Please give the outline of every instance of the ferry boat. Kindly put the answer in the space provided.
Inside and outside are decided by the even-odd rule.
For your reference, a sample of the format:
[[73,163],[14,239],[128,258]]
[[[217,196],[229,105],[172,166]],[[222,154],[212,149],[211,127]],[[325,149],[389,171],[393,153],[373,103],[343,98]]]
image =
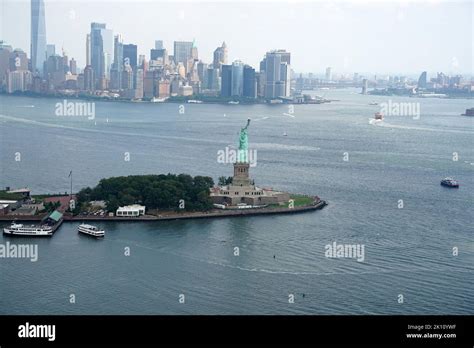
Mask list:
[[103,230],[101,230],[95,226],[86,224],[80,224],[78,228],[78,232],[82,233],[96,237],[104,237],[105,233],[105,231]]
[[35,225],[27,226],[13,222],[10,226],[3,229],[3,233],[5,234],[23,236],[52,236],[54,231],[52,226],[46,225]]
[[376,114],[375,112],[374,119],[377,120],[383,120],[384,116],[382,113],[378,112]]
[[372,102],[370,103],[369,104],[369,105],[373,105],[374,106],[378,105],[378,102]]
[[165,102],[167,98],[158,98],[155,97],[151,98],[150,102],[157,103],[161,103]]
[[454,188],[458,188],[459,187],[459,183],[457,181],[450,177],[447,177],[443,179],[440,184],[443,186]]
[[474,116],[474,108],[470,108],[465,110],[467,111],[463,114],[461,115],[464,116]]
[[448,96],[446,94],[438,93],[421,93],[417,95],[419,96],[417,97],[426,98],[444,98]]

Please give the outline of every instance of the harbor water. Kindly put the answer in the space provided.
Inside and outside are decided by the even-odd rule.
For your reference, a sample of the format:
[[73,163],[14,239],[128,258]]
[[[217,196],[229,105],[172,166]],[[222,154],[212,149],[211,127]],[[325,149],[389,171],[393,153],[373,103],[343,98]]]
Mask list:
[[[291,192],[318,195],[330,204],[322,210],[299,214],[159,222],[102,222],[96,224],[106,231],[105,238],[99,240],[77,233],[78,222],[65,222],[51,238],[17,238],[1,235],[0,243],[38,244],[38,260],[0,258],[0,314],[474,314],[474,245],[473,241],[474,151],[473,118],[461,115],[473,102],[460,99],[426,99],[359,95],[356,89],[325,90],[325,97],[339,101],[315,105],[245,105],[95,102],[93,116],[56,116],[55,108],[64,99],[0,96],[0,187],[30,187],[33,194],[69,192],[69,171],[73,172],[73,191],[96,185],[101,178],[135,174],[186,173],[191,175],[232,176],[232,164],[218,163],[217,154],[228,146],[237,146],[237,134],[250,117],[249,147],[257,152],[257,165],[249,170],[257,185]],[[382,122],[373,122],[374,113],[389,99],[393,103],[419,103],[420,117],[387,115]],[[364,245],[364,259],[327,257],[327,244]],[[439,180],[451,175],[461,183],[459,190],[442,187]]]

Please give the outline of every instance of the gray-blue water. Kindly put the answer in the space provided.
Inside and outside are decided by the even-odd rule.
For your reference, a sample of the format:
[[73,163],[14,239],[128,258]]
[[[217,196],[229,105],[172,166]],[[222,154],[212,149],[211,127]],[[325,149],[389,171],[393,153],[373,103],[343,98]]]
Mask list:
[[[293,215],[147,223],[101,223],[107,237],[99,241],[77,234],[77,223],[65,223],[51,239],[20,239],[2,236],[0,243],[38,243],[39,259],[36,263],[23,259],[0,259],[0,314],[474,314],[474,246],[473,239],[474,137],[473,118],[459,115],[473,105],[470,100],[391,98],[393,102],[420,102],[420,120],[405,116],[388,116],[381,125],[368,124],[379,107],[367,105],[372,101],[387,102],[387,97],[363,96],[350,89],[325,91],[326,97],[341,100],[329,104],[295,106],[294,117],[288,117],[288,106],[186,104],[184,114],[179,114],[179,104],[114,103],[96,102],[95,121],[82,117],[59,117],[55,115],[55,104],[64,100],[0,96],[0,186],[30,187],[34,194],[69,191],[68,171],[73,170],[74,190],[95,185],[102,177],[171,172],[213,176],[232,175],[232,166],[218,163],[217,151],[236,144],[238,131],[250,116],[253,120],[249,129],[250,147],[257,150],[257,166],[251,169],[251,175],[258,185],[320,196],[331,204],[322,211]],[[333,242],[365,245],[365,260],[325,257],[325,245]],[[447,189],[439,185],[440,180],[448,175],[460,180],[460,189]],[[179,302],[179,294],[185,294],[185,304]],[[295,303],[289,303],[289,294],[295,294]],[[71,293],[75,295],[75,304],[69,303]],[[126,247],[130,247],[130,256],[123,255]],[[240,255],[234,256],[234,247],[239,247]],[[458,154],[458,161],[453,161],[453,152]],[[129,153],[130,161],[124,161],[125,153]],[[397,303],[401,293],[405,301]],[[456,246],[460,254],[452,255]]]

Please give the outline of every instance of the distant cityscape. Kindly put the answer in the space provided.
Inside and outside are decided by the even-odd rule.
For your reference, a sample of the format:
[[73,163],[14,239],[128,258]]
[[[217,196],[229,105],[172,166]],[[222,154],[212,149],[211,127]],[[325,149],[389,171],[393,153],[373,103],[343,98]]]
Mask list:
[[327,67],[324,75],[295,73],[291,65],[291,53],[283,49],[279,49],[266,52],[257,69],[239,60],[228,62],[228,48],[225,42],[214,50],[212,63],[206,63],[199,58],[198,49],[194,41],[174,41],[172,56],[161,40],[157,40],[148,57],[138,53],[137,44],[125,43],[121,34],[116,34],[103,23],[91,23],[90,31],[85,38],[86,65],[81,69],[74,58],[70,59],[64,50],[58,55],[55,45],[46,43],[45,8],[43,0],[31,0],[31,58],[22,50],[0,41],[0,70],[1,92],[7,93],[98,98],[124,100],[161,102],[165,100],[207,102],[252,103],[256,102],[277,103],[318,103],[330,101],[320,97],[311,97],[302,91],[324,88],[358,87],[363,94],[400,95],[427,97],[472,97],[473,85],[472,76],[468,81],[460,75],[449,76],[439,71],[435,77],[428,79],[427,72],[422,72],[418,79],[401,76],[363,76],[358,73],[335,76],[331,67]]

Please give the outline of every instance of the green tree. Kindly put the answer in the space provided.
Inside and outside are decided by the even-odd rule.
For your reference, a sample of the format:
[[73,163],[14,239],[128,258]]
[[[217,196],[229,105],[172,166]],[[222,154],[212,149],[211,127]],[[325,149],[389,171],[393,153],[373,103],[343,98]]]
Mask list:
[[119,206],[136,203],[145,204],[148,208],[169,209],[177,209],[180,200],[185,200],[185,210],[209,209],[209,201],[209,188],[213,187],[214,183],[212,178],[207,176],[199,176],[193,177],[187,174],[179,174],[179,175],[168,173],[169,174],[149,175],[139,175],[123,177],[114,177],[100,180],[99,184],[95,187],[91,189],[87,188],[82,190],[78,193],[80,201],[99,200],[106,200],[108,211],[115,211]]
[[119,207],[119,203],[118,199],[114,196],[110,196],[110,197],[106,202],[106,207],[109,212],[115,212]]

